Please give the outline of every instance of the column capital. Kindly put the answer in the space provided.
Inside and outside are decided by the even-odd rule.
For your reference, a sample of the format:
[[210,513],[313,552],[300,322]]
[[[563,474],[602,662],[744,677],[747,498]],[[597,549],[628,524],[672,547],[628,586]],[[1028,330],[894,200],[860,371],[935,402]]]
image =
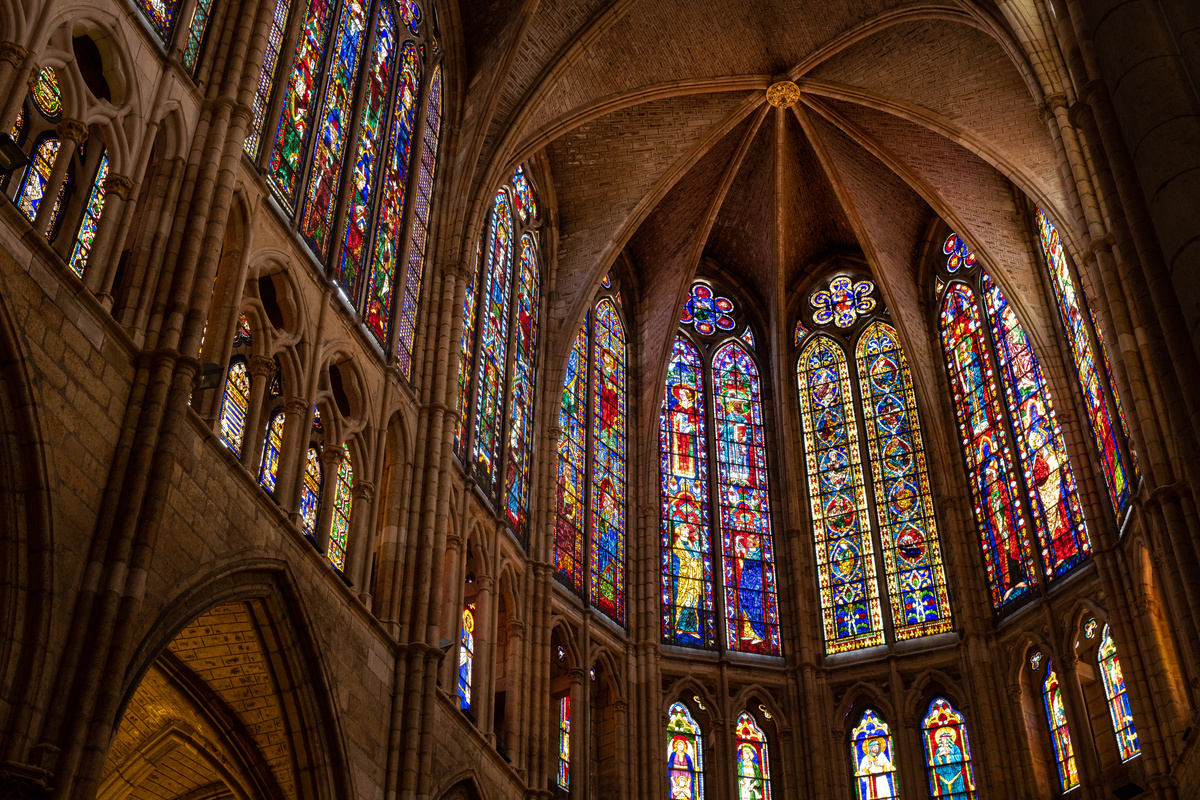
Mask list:
[[579,667],[573,667],[567,671],[572,683],[575,684],[582,684],[584,679],[585,673],[584,669]]
[[556,442],[561,438],[563,431],[557,424],[547,427],[546,432],[547,438],[551,441]]
[[262,356],[252,356],[248,362],[248,370],[253,377],[268,377],[273,374],[277,366],[273,358]]
[[284,404],[285,411],[289,413],[300,414],[310,409],[309,403],[305,399],[294,397],[285,399]]
[[81,121],[73,119],[64,119],[56,126],[56,132],[60,139],[69,139],[78,144],[85,142],[88,137],[88,129],[86,124]]
[[322,459],[327,466],[331,468],[335,473],[345,459],[345,450],[340,446],[326,446],[322,452]]
[[1065,93],[1055,93],[1046,96],[1040,109],[1043,115],[1051,115],[1060,110],[1068,108],[1067,97]]
[[131,196],[134,184],[130,178],[122,175],[110,175],[105,179],[104,186],[106,196],[110,194],[118,196],[124,200],[128,200]]
[[28,50],[19,44],[9,41],[4,41],[0,43],[0,60],[8,61],[15,67],[19,67],[28,56]]
[[373,483],[366,481],[355,481],[352,486],[352,498],[369,503],[374,497],[377,489]]

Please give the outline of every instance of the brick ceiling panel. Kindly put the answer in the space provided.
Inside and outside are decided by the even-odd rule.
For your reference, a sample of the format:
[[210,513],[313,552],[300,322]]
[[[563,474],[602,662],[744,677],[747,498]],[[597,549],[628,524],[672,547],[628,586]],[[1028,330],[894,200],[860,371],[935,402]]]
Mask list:
[[775,136],[773,117],[769,115],[759,129],[725,198],[705,246],[704,254],[750,283],[762,297],[772,295],[774,270]]

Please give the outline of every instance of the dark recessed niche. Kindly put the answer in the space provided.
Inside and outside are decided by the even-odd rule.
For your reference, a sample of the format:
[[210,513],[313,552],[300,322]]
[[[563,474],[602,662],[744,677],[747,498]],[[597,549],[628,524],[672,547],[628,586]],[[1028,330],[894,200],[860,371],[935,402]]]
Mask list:
[[347,417],[351,416],[351,407],[349,398],[345,390],[340,367],[337,365],[332,365],[329,370],[330,384],[330,388],[336,405],[343,417]]
[[272,276],[266,275],[258,279],[260,299],[270,322],[277,329],[284,329],[284,318],[282,309],[279,304],[275,284]]
[[73,37],[73,48],[77,66],[90,92],[98,99],[112,101],[110,86],[104,76],[104,64],[100,51],[94,40],[88,34]]

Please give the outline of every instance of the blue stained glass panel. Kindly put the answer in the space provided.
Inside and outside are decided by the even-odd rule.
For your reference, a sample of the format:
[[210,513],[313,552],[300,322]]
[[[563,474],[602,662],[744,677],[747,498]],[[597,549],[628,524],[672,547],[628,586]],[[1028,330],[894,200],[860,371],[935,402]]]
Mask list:
[[513,223],[510,203],[507,194],[502,190],[495,195],[488,238],[485,280],[481,297],[483,303],[479,346],[480,350],[475,415],[475,437],[473,456],[475,478],[486,494],[494,498],[499,487],[499,453],[501,427],[504,417],[504,386],[508,337],[510,287],[513,269]]
[[515,307],[514,358],[510,400],[508,406],[509,417],[505,482],[505,512],[507,522],[523,541],[527,535],[530,461],[532,456],[534,400],[536,381],[536,351],[540,297],[540,273],[532,236],[526,233],[521,240],[521,255]]
[[626,494],[626,344],[624,327],[612,302],[605,297],[596,305],[594,327],[594,364],[592,376],[592,448],[590,582],[590,603],[619,624],[625,623],[625,562],[627,505]]
[[553,554],[556,576],[577,593],[583,593],[583,556],[585,509],[585,484],[588,396],[588,326],[586,321],[575,338],[568,360],[559,415],[560,436],[557,447],[556,514]]

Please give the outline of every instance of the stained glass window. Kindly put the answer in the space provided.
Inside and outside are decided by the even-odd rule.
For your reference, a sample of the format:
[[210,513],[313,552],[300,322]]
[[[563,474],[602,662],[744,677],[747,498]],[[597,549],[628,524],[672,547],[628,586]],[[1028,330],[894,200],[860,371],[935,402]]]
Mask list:
[[805,337],[810,332],[801,320],[797,320],[794,332],[794,346],[799,347]]
[[99,166],[88,199],[76,238],[69,264],[72,269],[78,276],[82,277],[92,245],[96,236],[105,198],[105,182],[108,176],[109,164],[107,153],[102,152]]
[[338,470],[331,525],[330,538],[327,554],[334,566],[341,570],[345,568],[346,550],[352,506],[353,472],[348,445],[343,445],[343,458]]
[[462,629],[459,652],[458,691],[461,708],[465,710],[471,708],[474,649],[474,621],[475,603],[470,603],[463,608],[462,617]]
[[623,624],[625,619],[626,467],[626,350],[625,331],[616,309],[610,300],[603,298],[595,307],[592,395],[592,448],[590,582],[591,603],[612,619]]
[[834,653],[883,643],[883,631],[872,544],[867,516],[863,472],[846,359],[842,347],[827,335],[815,335],[801,354],[798,366],[798,380],[810,499],[827,652]]
[[408,173],[420,75],[420,62],[407,43],[402,53],[402,64],[392,109],[390,127],[382,170],[382,180],[372,256],[366,274],[367,285],[362,318],[381,344],[386,345],[390,328],[396,275],[401,248],[403,211],[407,194]]
[[473,450],[474,472],[477,481],[488,495],[494,495],[498,481],[499,438],[503,419],[505,377],[509,315],[509,293],[512,269],[512,217],[507,194],[501,189],[494,198],[487,250],[487,261],[481,298],[483,304],[480,335],[480,358],[475,416],[475,441]]
[[30,88],[30,93],[38,110],[47,117],[53,120],[59,116],[62,110],[61,91],[58,83],[56,70],[50,66],[40,70],[35,81]]
[[847,328],[853,325],[859,315],[868,313],[875,308],[875,300],[868,296],[874,291],[874,284],[868,280],[853,281],[847,276],[838,276],[831,280],[828,290],[819,290],[811,296],[810,303],[815,310],[813,317],[814,323],[821,325],[833,322],[838,328]]
[[743,340],[751,349],[755,348],[755,339],[751,328],[747,325],[741,336]]
[[334,0],[307,0],[302,27],[284,93],[279,119],[267,172],[268,182],[282,203],[289,211],[294,209],[300,182],[301,157],[315,107],[321,74],[334,8]]
[[458,424],[456,428],[453,446],[455,454],[462,462],[465,458],[465,449],[467,445],[467,428],[470,418],[470,395],[473,347],[475,340],[477,288],[481,283],[482,255],[482,239],[477,242],[475,264],[475,268],[466,289],[464,300],[464,314],[462,332],[460,339],[457,396]]
[[238,358],[231,364],[227,376],[220,419],[220,433],[221,439],[235,455],[240,457],[243,443],[250,387],[250,380],[244,359]]
[[974,800],[976,787],[971,760],[971,754],[964,717],[955,710],[945,698],[938,697],[932,701],[922,724],[922,731],[931,797],[953,800]]
[[265,441],[259,480],[262,486],[269,492],[273,494],[275,490],[282,442],[285,417],[282,409],[275,412],[268,424]]
[[950,376],[963,450],[966,458],[976,517],[987,569],[994,607],[1000,609],[1025,596],[1036,581],[1034,561],[1024,517],[1017,506],[1018,490],[1011,446],[1001,415],[1000,393],[980,311],[974,292],[964,284],[955,282],[947,289],[940,316],[941,337]]
[[875,321],[863,332],[856,349],[856,359],[889,596],[896,639],[900,640],[950,630],[951,622],[945,577],[915,397],[908,365],[895,329],[881,321]]
[[529,475],[532,452],[536,349],[540,295],[539,269],[532,236],[527,233],[521,239],[521,257],[515,306],[514,356],[510,399],[507,406],[509,416],[505,476],[505,511],[507,522],[522,539],[526,534],[529,493]]
[[531,186],[522,166],[518,166],[512,180],[514,191],[514,205],[523,223],[527,222],[536,217],[538,213],[537,202]]
[[660,419],[660,441],[662,509],[662,640],[672,644],[707,647],[714,643],[712,563],[708,505],[708,467],[704,411],[706,404],[702,363],[699,350],[681,334],[675,339],[667,373],[666,388]]
[[176,16],[178,12],[178,0],[138,0],[141,9],[153,29],[164,43],[170,38]]
[[557,786],[568,792],[570,788],[570,750],[569,745],[571,720],[570,715],[570,699],[568,695],[559,699],[558,722],[558,761]]
[[275,83],[275,76],[283,41],[291,0],[275,0],[272,19],[268,34],[258,86],[251,106],[252,118],[244,144],[244,151],[253,159],[257,158],[261,144],[272,91]]
[[993,339],[1001,368],[1004,388],[1020,452],[1042,553],[1044,571],[1049,580],[1063,575],[1086,558],[1091,549],[1079,502],[1075,481],[1060,429],[1056,419],[1050,394],[1036,356],[1020,322],[1000,289],[985,272],[982,278]]
[[710,335],[718,331],[732,331],[736,325],[731,313],[734,308],[732,301],[727,298],[716,296],[708,285],[698,282],[693,285],[680,320],[684,325],[693,325],[701,335]]
[[[29,220],[33,221],[36,217],[42,200],[48,189],[47,185],[53,165],[59,149],[59,140],[51,135],[42,139],[35,149],[30,164],[26,169],[16,195],[16,204]],[[51,226],[52,232],[57,221],[67,187],[67,180],[65,177],[55,200],[54,221]]]
[[722,346],[714,355],[712,367],[715,417],[715,436],[719,517],[723,540],[723,552],[727,646],[733,650],[779,655],[780,651],[779,621],[776,597],[766,449],[758,369],[745,349],[735,341]]
[[426,108],[426,116],[415,195],[412,228],[403,296],[399,311],[398,325],[397,364],[404,376],[410,376],[416,317],[422,284],[429,227],[429,218],[441,120],[442,94],[442,71],[439,65],[433,72]]
[[252,343],[252,335],[248,321],[244,313],[239,316],[239,322],[234,336],[233,343],[233,347],[249,347]]
[[19,144],[24,140],[25,127],[27,118],[26,115],[26,105],[23,103],[19,106],[17,118],[10,133],[10,137]]
[[667,762],[670,797],[674,800],[704,800],[703,748],[701,728],[691,715],[685,705],[677,702],[669,708],[667,729],[670,740],[667,753]]
[[897,797],[893,747],[893,739],[888,725],[878,718],[874,710],[866,709],[859,723],[851,732],[851,752],[857,791],[857,800],[878,800]]
[[310,447],[307,452],[303,483],[301,491],[300,507],[303,529],[309,536],[315,536],[318,516],[323,479],[323,469],[320,456],[316,447]]
[[554,547],[554,562],[556,574],[564,583],[580,594],[583,590],[583,553],[587,421],[588,403],[588,327],[586,323],[580,328],[569,354],[559,415],[560,436],[557,447],[556,512]]
[[188,72],[194,72],[198,59],[199,52],[206,30],[211,9],[212,0],[197,0],[191,20],[188,26],[188,30],[183,57],[183,63]]
[[1046,676],[1043,686],[1043,702],[1050,730],[1061,790],[1065,793],[1080,784],[1062,696],[1062,691],[1052,663],[1048,663]]
[[329,253],[329,240],[341,177],[343,157],[350,131],[352,112],[351,104],[365,37],[368,9],[365,0],[343,0],[333,41],[333,55],[325,88],[314,148],[309,160],[310,177],[300,215],[299,232],[322,259]]
[[1120,448],[1109,405],[1102,386],[1087,323],[1090,312],[1084,292],[1078,291],[1065,256],[1058,232],[1039,207],[1037,217],[1043,254],[1051,276],[1060,317],[1066,330],[1076,374],[1085,403],[1091,431],[1100,459],[1111,506],[1118,521],[1122,520],[1129,507],[1131,492],[1130,481],[1124,457]]
[[738,718],[735,730],[736,746],[736,765],[735,770],[738,782],[738,800],[771,800],[771,788],[766,737],[763,732],[748,713],[743,712]]
[[1140,746],[1116,648],[1109,625],[1105,624],[1098,652],[1098,659],[1103,680],[1105,692],[1121,759],[1126,762],[1140,754]]

